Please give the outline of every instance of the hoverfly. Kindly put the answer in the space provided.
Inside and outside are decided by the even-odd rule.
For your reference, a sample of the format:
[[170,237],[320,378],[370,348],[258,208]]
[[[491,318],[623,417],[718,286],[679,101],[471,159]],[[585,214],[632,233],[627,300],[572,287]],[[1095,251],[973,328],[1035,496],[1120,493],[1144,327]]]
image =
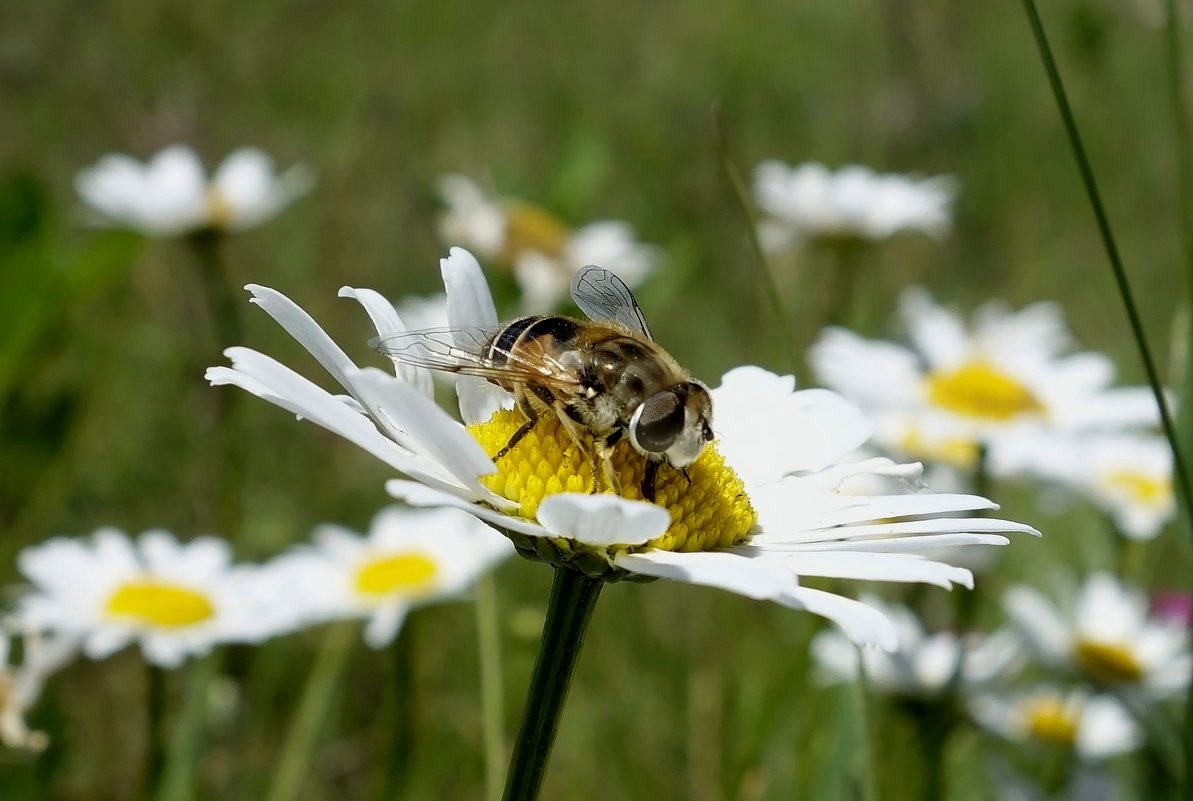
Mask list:
[[394,361],[445,372],[482,377],[514,394],[516,406],[527,419],[492,458],[496,461],[509,452],[533,427],[543,414],[554,414],[577,446],[585,449],[585,431],[592,437],[594,456],[601,462],[608,489],[620,491],[611,460],[612,448],[625,438],[646,460],[641,496],[653,502],[658,471],[664,463],[682,471],[695,460],[712,438],[712,401],[708,386],[693,378],[653,339],[644,315],[628,286],[612,272],[590,264],[580,270],[571,283],[571,296],[590,321],[557,315],[522,316],[496,328],[444,328],[405,332],[376,342],[374,347]]

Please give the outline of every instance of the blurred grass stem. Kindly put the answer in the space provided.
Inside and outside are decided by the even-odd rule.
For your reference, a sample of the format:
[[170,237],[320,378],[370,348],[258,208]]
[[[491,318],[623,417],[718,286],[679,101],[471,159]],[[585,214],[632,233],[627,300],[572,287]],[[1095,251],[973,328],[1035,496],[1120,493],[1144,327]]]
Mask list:
[[711,111],[713,129],[717,151],[725,177],[728,182],[744,223],[756,267],[780,328],[780,335],[792,372],[798,375],[800,362],[796,346],[792,317],[787,311],[778,284],[775,279],[767,257],[758,238],[758,226],[744,179],[733,158],[724,127],[723,115],[719,104],[713,104]]
[[144,797],[149,800],[156,797],[162,776],[166,757],[165,713],[166,699],[166,674],[164,669],[147,662],[146,709],[146,765],[144,779]]
[[407,617],[402,629],[394,642],[389,646],[390,666],[387,699],[378,716],[379,747],[375,759],[376,788],[374,798],[378,801],[390,801],[405,794],[410,771],[414,725],[414,658],[416,634],[411,618]]
[[[204,229],[189,235],[187,242],[193,254],[203,289],[211,333],[210,347],[199,344],[199,360],[201,365],[207,365],[225,349],[243,342],[238,310],[239,297],[229,282],[224,256],[225,237],[218,229]],[[214,526],[215,532],[234,539],[240,514],[238,436],[231,421],[234,393],[211,392],[210,408],[211,440],[216,453],[213,473],[211,521],[203,524]]]
[[324,726],[339,679],[345,665],[356,629],[350,624],[340,623],[330,627],[303,689],[297,708],[288,730],[271,786],[265,801],[293,801],[299,797],[321,732]]
[[538,653],[518,734],[515,740],[503,797],[504,801],[534,801],[538,797],[564,705],[591,616],[604,583],[567,568],[556,567]]
[[[1173,452],[1173,462],[1178,502],[1187,510],[1193,510],[1193,495],[1181,445],[1164,394],[1156,367],[1105,210],[1045,32],[1034,0],[1023,0],[1024,8],[1088,195],[1122,300],[1153,392],[1159,407],[1162,426]],[[1184,796],[1193,800],[1193,692],[1186,701],[1184,732]],[[1184,519],[1188,544],[1193,537],[1193,528],[1187,515]],[[1174,11],[1170,11],[1170,25],[1173,19]],[[1179,32],[1169,32],[1172,37]]]
[[493,801],[500,799],[502,790],[502,767],[506,758],[506,748],[504,738],[504,707],[499,615],[497,589],[491,573],[487,573],[478,579],[475,586],[475,607],[477,620],[478,648],[480,668],[485,768],[486,800]]
[[197,767],[204,752],[209,692],[220,671],[220,655],[213,654],[194,661],[187,669],[186,689],[181,712],[171,738],[159,789],[156,794],[158,801],[186,801],[194,797]]

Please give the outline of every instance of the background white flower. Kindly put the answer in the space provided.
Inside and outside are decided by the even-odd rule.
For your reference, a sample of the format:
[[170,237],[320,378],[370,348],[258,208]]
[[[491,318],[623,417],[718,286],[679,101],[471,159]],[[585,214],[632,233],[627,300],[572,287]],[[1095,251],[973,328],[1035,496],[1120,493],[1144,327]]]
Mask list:
[[911,345],[865,339],[843,328],[826,328],[808,354],[818,379],[860,405],[876,422],[880,444],[893,452],[963,466],[976,462],[979,446],[990,447],[990,469],[1005,476],[1015,463],[999,456],[998,450],[1009,437],[1046,431],[1118,430],[1156,424],[1159,415],[1153,396],[1147,388],[1111,388],[1115,370],[1109,358],[1095,352],[1067,352],[1072,343],[1057,306],[1039,302],[1014,313],[998,303],[979,307],[969,327],[955,314],[937,305],[925,291],[911,288],[901,295],[900,311]]
[[[461,376],[456,383],[465,428],[434,403],[424,376],[402,364],[396,377],[375,369],[359,369],[308,315],[277,291],[251,285],[254,300],[314,355],[352,397],[335,397],[267,356],[241,347],[227,350],[234,366],[208,369],[212,384],[233,384],[349,439],[412,479],[389,481],[389,493],[411,505],[459,507],[507,532],[525,550],[588,571],[617,570],[714,586],[830,617],[857,641],[894,646],[894,629],[881,613],[853,599],[800,585],[800,576],[970,585],[970,572],[922,557],[918,550],[949,545],[1006,543],[1000,532],[1035,532],[1030,526],[988,518],[900,519],[997,507],[986,499],[967,495],[863,494],[840,492],[843,483],[863,474],[915,479],[919,465],[897,465],[884,458],[837,464],[866,441],[871,427],[856,408],[828,390],[794,391],[794,379],[749,366],[730,371],[713,393],[717,439],[685,473],[661,471],[657,505],[636,500],[644,459],[627,447],[615,452],[615,469],[626,473],[621,485],[635,497],[594,494],[591,463],[551,419],[533,429],[495,465],[488,455],[507,443],[524,418],[509,410],[511,396],[482,377]],[[477,261],[458,247],[441,265],[447,291],[449,322],[466,330],[497,325],[496,310]],[[400,325],[392,307],[374,291],[346,288],[340,294],[362,302],[382,337]]]
[[207,536],[182,544],[171,533],[160,530],[145,531],[135,543],[118,529],[99,529],[89,541],[57,538],[20,552],[19,569],[33,583],[33,591],[21,598],[16,617],[20,628],[81,637],[83,651],[92,659],[103,659],[132,642],[139,642],[147,661],[162,667],[176,667],[189,656],[205,655],[216,644],[226,642],[257,642],[286,629],[286,624],[274,614],[270,597],[275,589],[262,582],[257,568],[233,565],[228,543]]
[[1172,620],[1150,616],[1148,598],[1141,591],[1126,587],[1112,574],[1101,572],[1090,575],[1075,596],[1064,598],[1059,606],[1032,587],[1016,586],[1007,591],[1004,601],[1006,610],[1034,655],[1046,664],[1081,674],[1098,684],[1113,686],[1135,686],[1154,697],[1168,696],[1182,691],[1187,684],[1191,667],[1187,633],[1184,627]]
[[956,180],[946,176],[923,179],[895,174],[877,174],[865,167],[854,165],[845,166],[835,173],[819,163],[806,163],[793,168],[775,159],[761,163],[755,170],[753,190],[755,203],[764,215],[759,232],[763,246],[769,250],[779,250],[815,238],[848,238],[883,240],[902,231],[920,231],[939,238],[948,233],[951,226],[951,207],[958,191]]
[[365,538],[340,526],[324,525],[314,531],[315,544],[284,555],[265,567],[290,586],[287,603],[304,623],[346,618],[368,618],[364,639],[371,647],[380,648],[395,639],[408,612],[414,607],[461,596],[478,577],[514,552],[507,538],[473,516],[454,509],[411,509],[395,506],[381,511],[374,519]]
[[1142,733],[1125,708],[1111,696],[1090,694],[1081,690],[1062,691],[1054,688],[1045,687],[1014,695],[980,697],[971,702],[971,712],[980,724],[997,734],[1028,747],[1051,746],[1069,749],[1081,760],[1096,761],[1133,751],[1143,743]]
[[545,210],[519,200],[491,197],[478,184],[460,175],[445,175],[438,180],[440,195],[447,207],[439,218],[440,236],[446,244],[467,247],[485,260],[511,267],[522,295],[521,307],[530,314],[554,310],[565,298],[573,275],[584,265],[597,264],[615,273],[631,286],[637,286],[652,272],[660,257],[659,248],[637,242],[631,225],[621,221],[608,220],[596,222],[574,229]]
[[173,145],[162,150],[144,164],[124,154],[110,154],[76,175],[75,184],[80,197],[97,215],[97,224],[130,228],[150,236],[175,236],[206,228],[240,230],[267,222],[313,186],[313,177],[309,170],[299,164],[277,175],[271,158],[258,148],[241,148],[231,153],[208,180],[198,155],[186,145]]
[[1027,473],[1059,485],[1085,498],[1112,516],[1119,531],[1129,539],[1146,540],[1157,536],[1175,513],[1171,450],[1166,440],[1156,435],[1125,432],[1115,433],[1088,433],[1055,435],[1042,438],[1038,435],[1006,439],[998,451],[999,471],[1003,473]]
[[866,680],[875,688],[886,693],[924,700],[937,698],[949,688],[960,662],[959,690],[971,692],[1008,678],[1022,664],[1021,651],[1012,632],[1002,631],[989,635],[974,633],[962,636],[950,631],[928,633],[915,613],[905,606],[887,603],[867,593],[860,598],[862,602],[883,612],[894,623],[899,645],[894,652],[860,648],[836,631],[825,631],[816,635],[811,643],[813,657],[825,680],[833,683],[852,681],[857,678],[859,666],[864,664]]

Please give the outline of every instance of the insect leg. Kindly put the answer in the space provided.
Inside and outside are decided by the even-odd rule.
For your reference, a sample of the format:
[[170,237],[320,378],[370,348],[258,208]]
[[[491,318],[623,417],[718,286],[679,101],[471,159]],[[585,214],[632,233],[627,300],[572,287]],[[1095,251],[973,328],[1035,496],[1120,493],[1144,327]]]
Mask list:
[[650,502],[654,502],[656,494],[656,479],[662,462],[657,460],[648,459],[646,462],[643,480],[641,487],[641,492],[644,499]]
[[516,404],[517,408],[528,418],[513,434],[505,446],[500,449],[492,458],[495,461],[508,453],[523,438],[531,431],[538,420],[538,414],[527,396],[526,396],[520,388],[515,392]]

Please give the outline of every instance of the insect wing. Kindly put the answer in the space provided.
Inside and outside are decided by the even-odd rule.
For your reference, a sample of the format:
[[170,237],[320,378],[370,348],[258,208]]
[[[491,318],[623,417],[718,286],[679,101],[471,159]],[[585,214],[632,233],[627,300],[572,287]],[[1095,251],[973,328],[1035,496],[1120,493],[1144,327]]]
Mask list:
[[495,349],[492,344],[504,328],[458,327],[417,330],[370,340],[370,345],[379,352],[397,362],[443,372],[471,375],[497,380],[528,381],[559,386],[580,385],[580,378],[547,355],[532,359],[515,352]]
[[579,308],[591,319],[598,321],[613,321],[649,339],[653,338],[644,314],[628,286],[614,273],[593,264],[582,268],[573,279],[571,287],[572,298]]

